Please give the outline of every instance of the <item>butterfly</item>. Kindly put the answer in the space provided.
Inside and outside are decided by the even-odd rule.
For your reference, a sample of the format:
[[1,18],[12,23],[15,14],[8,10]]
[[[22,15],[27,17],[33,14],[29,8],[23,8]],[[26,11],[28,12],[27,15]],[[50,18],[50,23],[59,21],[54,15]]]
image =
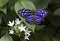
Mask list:
[[17,12],[23,17],[24,17],[27,22],[33,24],[34,23],[35,24],[39,24],[42,20],[47,14],[47,11],[42,9],[37,9],[39,10],[34,11],[27,9],[21,9]]

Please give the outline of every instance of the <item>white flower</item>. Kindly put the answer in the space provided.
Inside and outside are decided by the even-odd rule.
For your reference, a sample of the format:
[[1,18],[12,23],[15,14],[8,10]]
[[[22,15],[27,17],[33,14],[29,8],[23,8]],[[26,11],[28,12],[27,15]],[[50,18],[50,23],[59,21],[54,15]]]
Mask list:
[[21,22],[17,17],[15,21],[16,25],[17,25],[21,23]]
[[25,35],[28,34],[26,35],[30,35],[31,31],[28,30],[28,27],[25,31]]
[[14,25],[14,21],[11,22],[10,20],[8,26],[12,26],[11,27]]
[[9,30],[9,34],[14,34],[14,30]]
[[26,26],[22,26],[24,25],[22,24],[18,27],[20,30],[21,31],[25,31]]
[[23,38],[29,40],[29,36],[27,35],[25,35],[25,38]]
[[28,30],[28,27],[25,31],[25,39],[29,40],[29,38],[31,31]]

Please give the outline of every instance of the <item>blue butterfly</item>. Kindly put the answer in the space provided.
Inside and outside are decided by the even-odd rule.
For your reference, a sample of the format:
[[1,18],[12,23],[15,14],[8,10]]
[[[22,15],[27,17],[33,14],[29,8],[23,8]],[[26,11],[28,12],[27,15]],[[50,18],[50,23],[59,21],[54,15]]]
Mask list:
[[27,9],[22,9],[18,11],[19,14],[26,19],[27,22],[30,23],[39,24],[42,20],[47,14],[47,11],[45,10],[40,9],[35,11],[34,11]]

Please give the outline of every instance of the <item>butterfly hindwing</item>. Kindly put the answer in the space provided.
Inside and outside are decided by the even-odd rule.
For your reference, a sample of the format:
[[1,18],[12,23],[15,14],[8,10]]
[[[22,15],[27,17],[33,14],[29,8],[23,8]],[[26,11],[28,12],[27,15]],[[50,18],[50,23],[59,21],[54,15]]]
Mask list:
[[39,24],[41,22],[42,18],[39,16],[35,15],[31,15],[27,17],[26,16],[26,20],[27,22],[33,24],[31,23]]
[[34,18],[34,23],[39,24],[41,22],[42,18],[39,16],[35,15]]
[[25,18],[27,22],[32,24],[33,22],[33,16],[31,15],[29,16],[28,16]]

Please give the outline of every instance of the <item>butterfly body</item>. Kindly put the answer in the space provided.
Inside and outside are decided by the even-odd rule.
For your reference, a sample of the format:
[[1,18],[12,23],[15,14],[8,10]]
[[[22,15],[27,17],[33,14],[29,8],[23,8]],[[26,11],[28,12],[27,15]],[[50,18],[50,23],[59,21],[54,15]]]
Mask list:
[[28,23],[30,23],[39,24],[44,17],[45,17],[47,12],[45,11],[47,10],[38,9],[40,10],[32,11],[28,9],[21,9],[23,10],[19,10],[18,12],[21,16],[25,18]]

